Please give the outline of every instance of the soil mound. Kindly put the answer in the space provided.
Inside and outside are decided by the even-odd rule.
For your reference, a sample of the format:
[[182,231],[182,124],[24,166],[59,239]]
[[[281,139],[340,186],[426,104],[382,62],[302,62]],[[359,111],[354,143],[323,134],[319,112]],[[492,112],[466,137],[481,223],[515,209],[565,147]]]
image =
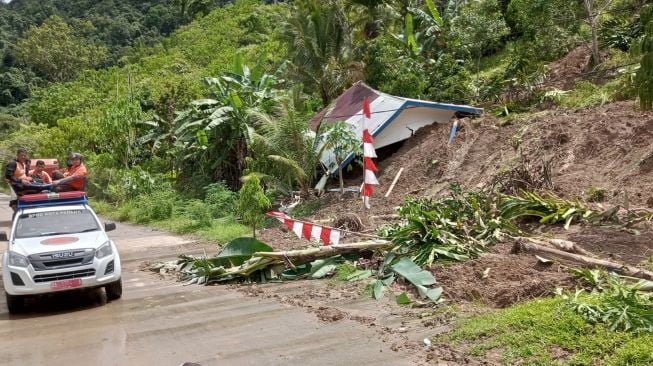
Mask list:
[[[339,193],[329,193],[320,198],[321,208],[305,220],[330,225],[345,214],[360,218],[365,233],[388,223],[394,210],[408,196],[441,197],[448,194],[450,185],[457,182],[466,191],[494,185],[499,175],[519,167],[526,161],[536,165],[546,162],[551,186],[556,194],[569,199],[588,199],[591,191],[602,190],[606,203],[644,207],[653,200],[653,112],[638,111],[634,102],[619,102],[597,108],[574,111],[564,110],[546,111],[516,119],[507,125],[502,125],[492,116],[460,120],[461,129],[451,145],[447,143],[450,125],[435,125],[421,129],[393,155],[378,163],[380,184],[372,198],[372,210],[365,209],[359,199],[353,195],[341,197]],[[455,302],[480,301],[494,307],[503,307],[532,298],[549,295],[557,287],[574,287],[571,275],[554,267],[541,267],[533,255],[512,255],[502,244],[494,247],[494,252],[477,260],[445,266],[436,266],[432,269],[437,279],[445,288],[444,296]],[[568,231],[556,227],[540,229],[575,242],[579,245],[607,259],[613,259],[631,264],[640,264],[653,254],[653,234],[646,232],[639,236],[612,229],[577,227]],[[274,229],[263,232],[262,239],[278,249],[289,249],[309,246],[307,242],[296,238],[293,234]],[[403,167],[403,173],[388,198],[383,197],[396,174]],[[345,235],[344,242],[360,239]],[[350,181],[348,185],[357,185],[361,182]]]

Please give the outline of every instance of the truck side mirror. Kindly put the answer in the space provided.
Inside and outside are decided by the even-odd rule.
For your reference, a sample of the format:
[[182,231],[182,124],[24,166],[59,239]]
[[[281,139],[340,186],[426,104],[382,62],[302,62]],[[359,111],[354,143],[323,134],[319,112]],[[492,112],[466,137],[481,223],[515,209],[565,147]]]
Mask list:
[[8,237],[6,232],[4,231],[0,231],[0,241],[8,241]]
[[116,229],[116,224],[113,222],[106,222],[105,221],[104,226],[106,232],[111,231]]

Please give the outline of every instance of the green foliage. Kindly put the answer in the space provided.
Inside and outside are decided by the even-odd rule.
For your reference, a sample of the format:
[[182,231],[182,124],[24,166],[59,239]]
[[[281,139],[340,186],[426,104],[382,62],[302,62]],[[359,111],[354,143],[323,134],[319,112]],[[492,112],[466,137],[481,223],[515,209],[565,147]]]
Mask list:
[[214,218],[218,218],[228,216],[234,214],[238,197],[236,193],[232,191],[222,182],[217,182],[204,187],[205,195],[204,201],[208,208]]
[[121,204],[134,199],[142,195],[146,195],[163,189],[167,189],[171,186],[164,176],[152,174],[137,166],[130,169],[123,169],[107,168],[105,164],[108,159],[103,156],[93,157],[87,165],[91,173],[88,190],[90,195],[111,202]]
[[316,93],[321,97],[323,105],[327,106],[346,87],[356,78],[357,67],[352,58],[350,30],[344,13],[337,1],[329,0],[294,0],[290,18],[283,25],[282,38],[287,46],[290,59],[292,63],[289,76],[296,81],[303,84],[307,91]]
[[578,81],[573,91],[560,97],[560,105],[567,108],[584,108],[603,105],[611,101],[611,96],[609,91],[604,87],[593,84],[587,81]]
[[178,117],[180,125],[176,132],[179,136],[183,132],[184,139],[176,142],[181,147],[180,152],[185,155],[183,160],[194,166],[198,165],[204,167],[209,164],[209,172],[217,170],[218,174],[210,174],[225,180],[232,187],[238,187],[239,179],[245,168],[245,159],[248,155],[248,145],[253,141],[256,116],[269,111],[274,104],[276,94],[277,76],[265,73],[260,64],[251,69],[242,62],[242,58],[236,57],[232,71],[216,78],[207,78],[207,83],[211,91],[212,99],[202,99],[194,101],[192,109],[183,113]]
[[[17,40],[15,53],[17,61],[30,67],[50,81],[64,81],[73,79],[80,70],[97,67],[103,63],[107,52],[106,47],[94,45],[86,39],[61,18],[57,16],[52,16],[44,21],[42,25],[38,27],[32,26],[23,37]],[[81,25],[92,28],[92,24],[87,22]]]
[[239,191],[238,212],[243,223],[252,227],[254,237],[256,237],[256,228],[261,226],[264,219],[264,210],[268,209],[271,205],[269,199],[265,196],[258,177],[252,174],[246,177],[245,182]]
[[639,16],[632,19],[615,17],[607,20],[601,23],[600,36],[601,45],[606,48],[615,48],[625,52],[629,51],[631,46],[642,34],[643,29]]
[[250,232],[250,228],[241,224],[231,217],[229,217],[219,220],[215,220],[211,226],[206,228],[201,228],[193,233],[201,239],[212,241],[216,243],[226,243],[233,239],[247,234]]
[[499,198],[495,195],[489,195],[482,193],[468,193],[462,194],[459,190],[454,188],[450,197],[438,201],[409,198],[398,210],[398,214],[406,222],[393,225],[386,229],[384,236],[390,237],[395,246],[394,251],[401,255],[408,255],[420,266],[432,263],[438,259],[451,260],[464,260],[476,257],[485,251],[488,245],[501,239],[503,235],[520,232],[515,226],[498,214],[497,207]]
[[519,52],[529,51],[533,53],[533,60],[546,61],[554,60],[569,51],[576,44],[577,36],[582,20],[581,2],[562,0],[511,0],[507,8],[506,21],[512,32],[520,35],[517,48]]
[[408,56],[386,37],[378,37],[369,44],[364,54],[365,66],[365,80],[370,86],[387,93],[394,95],[411,98],[418,98],[424,95],[426,89],[427,83],[424,77],[423,65],[416,59]]
[[469,72],[459,61],[454,59],[452,55],[448,54],[443,54],[433,63],[424,68],[428,76],[428,95],[429,99],[441,102],[466,104],[471,100],[472,95],[469,84],[471,76]]
[[[539,365],[559,364],[564,365],[648,365],[653,358],[653,336],[649,334],[636,334],[628,332],[613,332],[601,324],[589,324],[579,315],[569,310],[562,298],[531,301],[508,308],[462,319],[456,325],[451,333],[436,339],[436,341],[449,341],[456,344],[465,343],[468,354],[480,357],[490,352],[499,356],[502,363],[508,365],[520,364]],[[565,358],[559,358],[561,350],[565,352]]]
[[0,68],[0,106],[4,105],[7,106],[18,103],[31,95],[31,90],[41,83],[43,81],[29,70],[25,70],[15,67],[9,67],[5,69]]
[[307,122],[312,111],[308,108],[306,99],[301,93],[301,85],[291,88],[289,95],[279,97],[277,105],[272,114],[260,113],[257,118],[260,125],[250,146],[253,158],[248,163],[248,170],[267,175],[277,189],[285,193],[292,191],[298,186],[305,196],[309,196],[309,191],[315,179],[315,170],[319,163],[320,150],[319,146],[322,140],[321,128],[315,133],[310,131]]
[[251,258],[254,253],[259,252],[272,252],[273,248],[264,243],[253,238],[245,237],[241,237],[230,241],[227,245],[225,245],[218,255],[214,257],[213,263],[226,266],[238,266],[243,264],[247,259]]
[[499,208],[502,217],[508,220],[512,220],[522,217],[538,217],[540,223],[549,224],[553,224],[561,222],[565,222],[565,228],[568,228],[572,222],[593,221],[602,219],[601,214],[588,208],[587,206],[579,201],[570,201],[562,199],[551,194],[545,197],[532,192],[521,191],[520,196],[506,196],[502,201]]
[[[343,121],[337,121],[326,128],[323,149],[331,151],[335,157],[335,161],[339,177],[341,194],[344,194],[344,185],[342,173],[342,165],[345,159],[351,155],[355,156],[361,153],[360,149],[361,143],[353,126]],[[335,167],[329,167],[330,170]]]
[[181,210],[183,212],[183,216],[196,222],[198,227],[207,227],[211,226],[212,221],[213,217],[212,213],[204,202],[196,199],[192,199],[185,202]]
[[28,103],[27,107],[31,121],[38,123],[43,123],[49,126],[56,126],[58,120],[70,117],[79,116],[84,112],[102,103],[102,95],[91,86],[78,86],[68,83],[54,84],[47,89],[39,89],[34,92]]
[[591,294],[582,288],[572,295],[562,295],[570,308],[591,324],[601,323],[606,324],[611,331],[653,332],[653,296],[649,293],[643,293],[639,291],[640,285],[627,284],[624,279],[616,275],[601,271],[600,270],[576,270],[577,275],[585,280],[593,289]]
[[137,132],[138,123],[142,118],[142,112],[140,104],[126,100],[116,100],[97,120],[97,135],[93,137],[98,140],[97,150],[111,152],[116,166],[121,166],[127,169],[136,162],[139,154],[138,150],[139,146],[137,139],[138,131]]
[[608,192],[606,188],[591,186],[593,187],[589,187],[586,193],[587,197],[588,202],[604,202],[607,198]]
[[156,191],[150,194],[142,194],[133,200],[134,206],[128,215],[130,220],[132,220],[138,223],[149,223],[155,221],[162,221],[171,218],[173,214],[173,209],[175,205],[180,203],[181,201],[180,197],[172,190],[162,190],[160,191]]
[[349,277],[350,276],[358,271],[358,269],[356,266],[349,262],[345,262],[336,266],[336,271],[335,269],[336,274],[333,278],[337,280],[343,282],[348,281]]
[[462,8],[459,16],[452,19],[450,36],[457,41],[452,47],[459,53],[467,57],[479,58],[483,55],[490,54],[499,49],[501,45],[502,38],[506,36],[509,32],[499,8],[498,0],[483,0],[466,3]]

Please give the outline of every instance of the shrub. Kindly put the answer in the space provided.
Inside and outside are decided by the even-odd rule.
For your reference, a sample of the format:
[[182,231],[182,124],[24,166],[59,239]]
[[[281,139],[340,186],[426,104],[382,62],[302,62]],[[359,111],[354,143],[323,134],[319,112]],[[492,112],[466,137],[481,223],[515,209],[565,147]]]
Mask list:
[[208,206],[201,200],[194,199],[189,201],[184,205],[183,212],[185,213],[185,217],[189,218],[196,222],[199,227],[207,227],[211,225],[213,218]]
[[578,81],[576,85],[575,89],[568,94],[561,96],[560,101],[561,106],[568,108],[584,108],[603,105],[611,101],[612,99],[611,95],[606,89],[587,81]]
[[587,191],[587,200],[590,202],[602,202],[606,200],[608,192],[607,189],[600,187],[590,187]]
[[385,37],[378,37],[370,44],[365,53],[365,80],[373,87],[389,94],[412,98],[418,98],[423,96],[426,86],[426,79],[423,67],[416,59],[408,57],[389,39]]
[[204,201],[213,217],[218,218],[228,216],[235,212],[236,204],[238,197],[237,193],[232,191],[222,182],[210,184],[204,187],[205,193],[205,197]]
[[428,76],[428,99],[441,102],[456,103],[467,104],[471,99],[472,94],[470,86],[471,75],[462,62],[453,58],[451,54],[442,54],[433,64],[429,65],[426,71]]

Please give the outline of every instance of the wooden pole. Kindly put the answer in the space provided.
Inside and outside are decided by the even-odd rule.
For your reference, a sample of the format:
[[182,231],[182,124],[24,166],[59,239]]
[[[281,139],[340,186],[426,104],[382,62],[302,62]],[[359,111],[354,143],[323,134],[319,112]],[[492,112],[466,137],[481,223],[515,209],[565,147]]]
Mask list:
[[402,166],[398,172],[395,177],[384,197],[387,198],[391,193],[398,180],[402,173],[404,169]]
[[653,280],[653,272],[642,269],[608,261],[596,258],[592,258],[582,255],[571,253],[521,240],[517,240],[512,249],[513,253],[524,252],[535,252],[553,255],[560,258],[577,262],[587,266],[595,266],[602,267],[606,269],[624,274],[628,276],[649,280]]

